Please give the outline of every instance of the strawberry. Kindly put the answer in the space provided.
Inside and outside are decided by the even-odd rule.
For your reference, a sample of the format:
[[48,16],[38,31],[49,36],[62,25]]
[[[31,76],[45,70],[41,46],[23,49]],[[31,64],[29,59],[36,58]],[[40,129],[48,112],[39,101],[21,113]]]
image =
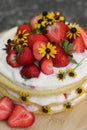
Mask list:
[[35,42],[38,41],[42,41],[47,43],[48,41],[48,39],[42,34],[32,34],[28,36],[28,43],[31,48]]
[[28,111],[23,107],[19,105],[16,105],[13,111],[8,120],[8,125],[13,128],[16,127],[20,127],[25,128],[30,126],[34,123],[35,119],[35,118],[34,114]]
[[87,49],[87,30],[85,30],[85,29],[81,27],[80,29],[81,33],[81,35],[83,39],[86,49]]
[[58,22],[54,23],[52,26],[48,26],[47,28],[47,32],[46,35],[49,39],[50,41],[55,43],[57,45],[62,41],[65,39],[66,33],[68,30],[68,29],[67,25],[63,22]]
[[50,59],[44,58],[41,60],[40,66],[43,73],[48,75],[53,74],[53,63],[51,57]]
[[23,77],[29,78],[38,77],[40,73],[40,71],[38,67],[33,63],[32,64],[25,66],[24,66],[20,72],[20,73],[22,76]]
[[53,57],[53,66],[58,67],[63,67],[68,65],[70,61],[70,59],[68,55],[64,52],[62,48],[59,47],[61,46],[57,46],[57,54],[56,54],[54,59]]
[[34,60],[34,59],[31,49],[28,47],[24,47],[22,51],[21,51],[17,57],[17,60],[18,64],[22,66],[23,65],[27,65],[33,62]]
[[32,31],[31,26],[29,24],[23,23],[25,24],[20,25],[17,30],[17,34],[19,31],[23,31],[26,30],[25,33],[28,33]]
[[11,100],[7,97],[4,97],[0,99],[0,120],[4,120],[8,119],[8,118],[10,115],[14,107],[14,105]]
[[7,63],[12,67],[19,67],[20,65],[18,63],[16,57],[17,59],[16,54],[16,50],[9,50],[11,51],[7,54],[6,59]]
[[35,26],[35,24],[38,20],[38,16],[33,16],[35,17],[32,17],[30,21],[30,24],[32,28],[33,30]]
[[85,46],[82,36],[78,37],[72,42],[75,43],[74,48],[72,48],[76,51],[74,52],[81,53],[79,52],[84,52],[85,48]]
[[38,50],[41,46],[42,43],[46,45],[48,43],[46,43],[42,41],[36,41],[33,46],[33,54],[36,60],[40,61],[43,57],[42,56],[39,52]]

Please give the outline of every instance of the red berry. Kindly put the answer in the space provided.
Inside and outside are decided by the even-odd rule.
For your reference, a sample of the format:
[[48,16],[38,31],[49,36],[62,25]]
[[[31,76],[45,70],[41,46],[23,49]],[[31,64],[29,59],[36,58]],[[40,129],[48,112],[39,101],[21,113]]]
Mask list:
[[38,20],[38,16],[35,16],[31,18],[30,23],[32,28],[34,29],[35,25],[35,24]]
[[35,119],[35,118],[34,114],[28,111],[23,107],[19,105],[16,105],[13,111],[8,120],[8,125],[13,128],[16,127],[20,127],[25,128],[30,126],[34,123]]
[[51,57],[50,59],[44,58],[41,60],[40,66],[43,73],[49,75],[53,73],[54,72],[53,69],[53,63]]
[[79,52],[84,52],[85,48],[85,46],[84,42],[82,38],[82,36],[78,37],[72,42],[75,43],[74,48],[72,48],[76,51],[74,52],[81,53]]
[[59,47],[61,46],[57,46],[57,54],[56,54],[54,59],[53,57],[53,66],[58,67],[63,67],[68,65],[70,61],[70,59],[68,55],[64,52],[62,48]]
[[23,65],[27,65],[33,63],[34,59],[32,52],[32,50],[28,47],[24,47],[22,52],[17,56],[17,60],[18,64],[22,66]]
[[42,56],[39,52],[38,50],[41,46],[41,44],[46,44],[44,45],[48,44],[42,41],[36,41],[33,46],[33,54],[36,60],[40,61],[43,57]]
[[67,25],[63,22],[58,22],[54,23],[52,26],[48,26],[47,28],[47,32],[46,36],[48,37],[50,41],[55,43],[57,45],[62,41],[63,41],[66,35],[67,29]]
[[37,77],[38,77],[40,73],[40,69],[33,63],[29,65],[23,67],[20,73],[21,73],[22,77],[30,78]]
[[16,51],[15,50],[11,50],[8,54],[6,58],[7,63],[12,67],[19,67],[20,66],[17,61]]
[[80,29],[81,31],[81,35],[85,45],[85,46],[87,50],[87,30],[85,30],[85,29],[81,27]]
[[0,99],[0,120],[4,120],[8,119],[8,118],[10,115],[14,107],[14,105],[11,100],[7,97],[4,97]]
[[46,42],[47,44],[48,40],[43,34],[32,34],[28,36],[28,43],[31,48],[35,42],[38,41]]
[[26,30],[25,33],[28,33],[32,31],[31,26],[29,24],[23,23],[25,24],[20,25],[17,30],[17,34],[19,31],[23,31]]

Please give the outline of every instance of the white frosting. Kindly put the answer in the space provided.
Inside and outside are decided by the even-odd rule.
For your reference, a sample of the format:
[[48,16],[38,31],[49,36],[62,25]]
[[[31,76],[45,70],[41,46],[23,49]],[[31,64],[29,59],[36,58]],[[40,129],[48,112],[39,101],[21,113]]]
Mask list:
[[[15,27],[4,34],[2,38],[1,36],[0,43],[0,73],[1,73],[7,77],[15,83],[18,84],[23,87],[28,87],[32,89],[42,90],[55,89],[62,87],[65,85],[67,85],[75,82],[80,80],[82,78],[87,75],[87,51],[86,51],[83,53],[75,54],[75,53],[73,54],[74,58],[77,62],[79,62],[83,59],[84,59],[82,63],[75,71],[77,75],[75,78],[70,78],[72,77],[66,76],[66,78],[62,81],[58,80],[56,77],[56,75],[59,70],[63,70],[65,71],[69,68],[73,68],[77,65],[71,63],[67,66],[62,68],[55,68],[54,66],[54,73],[51,75],[46,75],[41,72],[40,71],[40,76],[37,78],[33,78],[26,80],[21,77],[20,73],[21,67],[19,68],[13,68],[7,64],[6,59],[6,52],[2,49],[5,48],[5,44],[6,44],[8,39],[13,39],[14,36],[16,32],[17,28]],[[65,98],[63,94],[61,94],[59,95],[47,97],[30,97],[29,100],[38,104],[43,105],[47,105],[51,103],[55,103],[59,102],[60,103],[65,102]],[[68,100],[70,100],[76,97],[75,89],[71,91],[68,96]],[[36,111],[37,109],[37,108],[33,106],[29,106],[26,108],[32,111]],[[63,106],[61,105],[58,107],[54,107],[51,109],[55,109],[59,110],[62,109]],[[83,87],[87,89],[87,83],[85,83]],[[17,96],[15,97],[19,97],[13,93],[12,93],[9,91],[11,94]],[[76,100],[76,101],[80,99],[81,97]],[[83,99],[83,96],[82,97]]]

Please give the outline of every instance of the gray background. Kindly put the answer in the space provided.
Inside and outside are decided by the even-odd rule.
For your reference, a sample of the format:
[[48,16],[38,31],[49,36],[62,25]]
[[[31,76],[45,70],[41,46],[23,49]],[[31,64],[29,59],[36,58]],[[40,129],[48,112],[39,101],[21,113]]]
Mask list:
[[74,22],[76,22],[82,26],[86,28],[87,28],[87,0],[0,0],[0,32],[11,28],[30,19],[33,15],[36,15],[43,11],[59,11],[65,16],[67,21]]

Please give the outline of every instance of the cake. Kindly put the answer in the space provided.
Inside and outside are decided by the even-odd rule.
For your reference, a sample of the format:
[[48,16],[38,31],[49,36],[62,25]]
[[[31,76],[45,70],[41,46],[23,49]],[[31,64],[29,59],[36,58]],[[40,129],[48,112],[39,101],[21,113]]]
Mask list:
[[76,23],[70,23],[66,21],[64,16],[59,12],[49,12],[43,11],[39,16],[34,16],[30,19],[28,23],[23,23],[23,24],[13,28],[4,33],[0,40],[0,92],[1,100],[3,96],[4,97],[8,97],[13,103],[23,107],[28,111],[34,113],[45,114],[50,114],[57,113],[63,111],[72,110],[72,108],[86,97],[87,87],[87,32],[85,28]]

